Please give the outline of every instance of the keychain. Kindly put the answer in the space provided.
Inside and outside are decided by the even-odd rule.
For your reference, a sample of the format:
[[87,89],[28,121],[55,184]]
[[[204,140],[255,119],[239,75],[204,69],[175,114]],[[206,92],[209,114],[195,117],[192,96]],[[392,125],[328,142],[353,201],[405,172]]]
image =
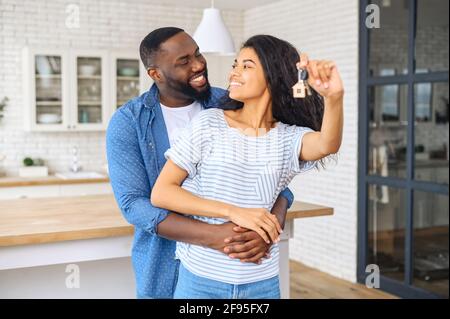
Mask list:
[[298,69],[298,82],[292,87],[293,89],[293,94],[294,98],[304,98],[308,95],[309,97],[312,93],[308,83],[307,82],[308,77],[308,73],[306,69],[302,68]]

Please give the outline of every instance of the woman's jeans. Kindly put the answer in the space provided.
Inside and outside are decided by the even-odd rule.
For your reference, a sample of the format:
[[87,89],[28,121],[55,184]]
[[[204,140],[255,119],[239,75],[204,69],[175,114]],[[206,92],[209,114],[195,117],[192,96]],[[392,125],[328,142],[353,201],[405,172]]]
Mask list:
[[278,276],[268,279],[252,283],[235,285],[209,279],[195,275],[188,270],[180,263],[177,285],[174,294],[174,299],[280,299],[279,278]]

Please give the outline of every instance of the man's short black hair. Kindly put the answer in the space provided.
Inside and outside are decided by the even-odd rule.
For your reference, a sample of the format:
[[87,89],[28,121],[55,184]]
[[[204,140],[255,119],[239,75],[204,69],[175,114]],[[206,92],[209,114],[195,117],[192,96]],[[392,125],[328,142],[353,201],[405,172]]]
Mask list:
[[154,30],[145,37],[142,41],[140,45],[140,56],[143,63],[146,69],[153,65],[155,55],[159,50],[161,44],[170,38],[179,33],[184,31],[183,29],[175,27],[163,27]]

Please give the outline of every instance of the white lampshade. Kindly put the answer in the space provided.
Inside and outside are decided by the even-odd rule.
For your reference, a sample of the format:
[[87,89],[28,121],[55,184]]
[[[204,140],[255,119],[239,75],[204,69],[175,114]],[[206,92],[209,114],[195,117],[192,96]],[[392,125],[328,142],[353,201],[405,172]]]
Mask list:
[[193,37],[200,49],[200,53],[212,53],[226,55],[231,55],[235,54],[235,48],[233,40],[223,20],[220,10],[213,8],[208,8],[204,10],[202,19]]

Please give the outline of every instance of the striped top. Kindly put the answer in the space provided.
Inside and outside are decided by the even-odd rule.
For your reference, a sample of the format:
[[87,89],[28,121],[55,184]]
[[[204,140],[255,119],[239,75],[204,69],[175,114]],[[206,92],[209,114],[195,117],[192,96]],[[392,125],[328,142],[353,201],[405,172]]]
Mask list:
[[[306,132],[313,131],[308,128],[287,125],[279,122],[275,128],[260,136],[247,136],[240,129],[229,127],[222,109],[208,109],[199,113],[178,137],[174,144],[165,154],[166,158],[171,160],[178,166],[187,171],[188,176],[182,184],[183,188],[202,198],[216,200],[246,208],[264,208],[270,211],[281,191],[285,189],[296,174],[315,167],[317,162],[299,161],[299,157],[302,138]],[[279,271],[279,249],[277,244],[272,245],[270,251],[271,258],[263,260],[261,264],[245,263],[230,258],[222,252],[201,246],[177,242],[176,255],[188,270],[199,276],[231,284],[244,284],[268,279],[277,275]],[[197,216],[191,217],[212,224],[220,224],[227,221],[223,219]]]

